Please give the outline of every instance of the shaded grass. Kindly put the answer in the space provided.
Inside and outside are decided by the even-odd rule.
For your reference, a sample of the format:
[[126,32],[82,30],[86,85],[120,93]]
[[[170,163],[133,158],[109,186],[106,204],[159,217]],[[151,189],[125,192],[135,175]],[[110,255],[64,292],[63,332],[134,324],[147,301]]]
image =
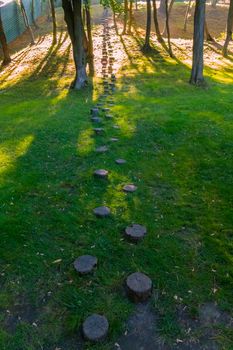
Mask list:
[[[66,63],[66,58],[59,59],[51,55],[49,64],[38,73],[18,82],[1,92],[0,134],[1,186],[1,279],[0,306],[2,310],[0,344],[2,349],[53,349],[57,346],[66,349],[75,349],[80,342],[78,330],[84,318],[92,312],[104,313],[110,321],[110,334],[107,343],[94,346],[86,344],[86,349],[111,349],[133,307],[126,297],[123,286],[126,275],[137,270],[147,273],[153,280],[155,292],[151,302],[161,318],[160,327],[161,336],[173,343],[182,330],[176,322],[176,309],[179,304],[187,305],[191,314],[198,315],[199,304],[214,300],[225,310],[232,311],[232,116],[232,72],[219,72],[210,80],[209,90],[200,90],[188,85],[189,70],[180,63],[156,55],[146,58],[138,57],[130,67],[126,67],[127,78],[119,78],[116,105],[113,109],[119,129],[113,129],[111,120],[104,122],[105,136],[93,137],[89,114],[89,110],[100,91],[89,88],[80,93],[70,93],[66,90],[70,78],[62,78],[59,73]],[[93,276],[80,277],[74,272],[72,264],[77,256],[88,253],[98,256],[99,266]],[[122,230],[133,222],[144,224],[148,229],[148,235],[142,243],[135,246],[122,240]],[[112,211],[111,217],[104,220],[95,219],[91,210],[100,205],[108,205]],[[229,349],[232,344],[232,333],[224,328],[218,333],[222,348]],[[109,181],[95,180],[91,175],[96,168],[107,168],[110,172]],[[127,196],[121,189],[126,183],[136,183],[139,191]],[[101,155],[95,154],[95,147],[108,143],[111,151]],[[113,161],[118,158],[125,158],[128,163],[120,167]],[[120,137],[119,143],[110,144],[109,137]]]

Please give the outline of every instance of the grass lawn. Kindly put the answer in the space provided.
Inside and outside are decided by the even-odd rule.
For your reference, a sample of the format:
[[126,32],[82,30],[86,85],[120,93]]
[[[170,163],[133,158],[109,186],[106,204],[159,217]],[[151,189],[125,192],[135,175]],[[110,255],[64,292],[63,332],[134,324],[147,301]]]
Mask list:
[[[172,344],[178,338],[184,339],[186,335],[176,320],[178,307],[186,305],[190,316],[196,318],[201,304],[216,301],[222,311],[232,312],[233,262],[232,158],[233,138],[233,77],[231,68],[225,66],[221,70],[207,69],[209,88],[203,91],[187,84],[190,72],[186,65],[158,54],[147,57],[138,56],[136,60],[120,71],[113,112],[116,117],[114,122],[121,129],[114,129],[112,121],[104,121],[105,135],[93,137],[89,111],[101,92],[99,86],[75,93],[66,90],[71,77],[65,75],[66,57],[54,54],[42,70],[3,86],[0,92],[0,160],[1,210],[0,214],[1,240],[0,250],[1,276],[0,304],[1,314],[0,348],[5,350],[76,349],[79,342],[78,329],[85,317],[94,312],[105,314],[111,323],[108,341],[100,345],[86,344],[85,349],[110,349],[124,330],[124,324],[134,307],[125,296],[123,285],[127,275],[138,270],[148,274],[154,282],[154,292],[151,302],[154,309],[160,316],[159,328],[161,338]],[[98,256],[99,264],[93,276],[79,277],[73,269],[73,260],[84,253]],[[145,225],[149,231],[142,243],[133,246],[123,239],[122,230],[133,222]],[[233,333],[223,326],[215,333],[221,349],[233,350]],[[113,212],[110,218],[96,219],[91,211],[99,205],[108,205]],[[93,171],[98,168],[110,170],[109,181],[104,181],[93,178]],[[139,189],[133,194],[123,194],[122,185],[133,182]],[[110,151],[105,154],[96,154],[95,147],[108,143]],[[127,163],[121,166],[114,163],[116,158],[125,158]],[[120,141],[115,143],[108,141],[112,137],[119,137]]]

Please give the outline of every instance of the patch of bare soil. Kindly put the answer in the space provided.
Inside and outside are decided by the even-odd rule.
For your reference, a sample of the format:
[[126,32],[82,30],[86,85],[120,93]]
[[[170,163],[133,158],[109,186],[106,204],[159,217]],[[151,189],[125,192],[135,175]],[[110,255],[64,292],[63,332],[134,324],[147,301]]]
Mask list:
[[155,312],[149,304],[138,304],[135,309],[135,311],[128,320],[125,326],[125,332],[115,344],[114,349],[119,350],[176,350],[220,350],[221,348],[217,339],[220,334],[220,330],[223,326],[228,329],[232,329],[233,323],[233,318],[227,313],[221,310],[216,303],[209,302],[200,306],[197,317],[193,318],[190,315],[186,306],[180,306],[177,311],[176,318],[182,332],[183,336],[181,339],[175,339],[172,345],[166,343],[166,340],[160,336],[159,323],[162,316]]

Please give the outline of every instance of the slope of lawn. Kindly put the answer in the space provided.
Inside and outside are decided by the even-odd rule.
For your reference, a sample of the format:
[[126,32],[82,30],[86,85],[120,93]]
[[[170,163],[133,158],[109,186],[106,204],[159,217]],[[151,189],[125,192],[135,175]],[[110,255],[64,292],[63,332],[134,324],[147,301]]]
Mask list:
[[[104,313],[111,323],[108,341],[100,345],[86,345],[86,349],[110,349],[124,329],[124,323],[134,307],[126,298],[123,287],[126,276],[137,270],[148,274],[154,282],[154,293],[151,303],[160,316],[160,336],[170,342],[184,336],[176,321],[176,310],[179,305],[186,305],[194,318],[201,303],[216,301],[221,309],[231,312],[233,304],[232,294],[233,260],[232,163],[233,133],[233,88],[232,71],[229,67],[220,71],[208,71],[209,88],[205,90],[197,89],[188,85],[189,70],[181,63],[156,55],[139,59],[136,63],[125,68],[119,77],[116,105],[113,109],[119,129],[112,128],[112,121],[104,121],[105,134],[94,138],[88,112],[100,92],[90,88],[77,93],[66,90],[71,78],[64,76],[63,66],[65,59],[48,63],[50,70],[30,76],[0,90],[0,174],[1,198],[0,227],[1,236],[0,253],[1,279],[0,302],[1,315],[0,348],[5,350],[76,349],[79,342],[78,330],[83,319],[92,312]],[[75,258],[83,254],[98,256],[99,264],[93,276],[78,277],[72,265]],[[127,243],[122,236],[123,229],[133,222],[147,225],[148,234],[142,243],[135,245]],[[217,334],[222,349],[233,349],[233,335],[223,327]],[[108,205],[112,211],[111,217],[101,220],[94,217],[92,209],[101,205]],[[111,172],[108,181],[93,179],[93,170],[104,167]],[[127,195],[122,192],[122,185],[133,182],[139,189],[133,194]],[[110,145],[110,152],[96,155],[94,147],[104,144]],[[120,167],[113,161],[118,158],[125,158],[128,163]],[[110,144],[109,137],[119,137],[119,142]]]

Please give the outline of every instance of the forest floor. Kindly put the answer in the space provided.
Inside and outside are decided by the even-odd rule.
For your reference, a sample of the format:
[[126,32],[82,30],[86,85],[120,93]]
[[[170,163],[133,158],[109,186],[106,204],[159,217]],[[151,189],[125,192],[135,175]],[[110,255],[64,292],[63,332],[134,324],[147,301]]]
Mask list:
[[[117,90],[114,96],[115,106],[111,108],[116,129],[111,121],[104,121],[105,135],[94,137],[89,112],[102,93],[99,56],[102,44],[98,34],[102,31],[96,19],[94,40],[96,51],[96,77],[83,92],[71,92],[68,88],[73,76],[73,67],[70,44],[61,21],[58,44],[51,48],[51,35],[47,29],[42,36],[39,31],[36,47],[28,47],[16,52],[12,63],[0,73],[0,139],[1,243],[0,247],[1,277],[0,304],[0,348],[6,350],[34,350],[121,349],[198,350],[233,350],[232,313],[233,261],[232,257],[233,235],[232,191],[233,175],[232,139],[233,119],[233,74],[231,62],[206,46],[206,67],[205,72],[208,88],[198,89],[188,84],[190,72],[190,51],[181,45],[188,42],[191,51],[191,42],[173,38],[176,59],[170,59],[165,50],[155,42],[155,50],[148,55],[142,55],[140,47],[144,33],[140,25],[134,25],[134,36],[117,36],[112,28],[111,39],[114,49],[114,69],[117,73]],[[125,278],[134,271],[142,271],[152,278],[154,286],[153,296],[148,304],[135,306],[127,299],[124,289]],[[80,337],[79,328],[86,316],[94,312],[106,314],[110,324],[110,331],[107,341],[99,345],[84,344]],[[98,256],[99,266],[92,276],[78,277],[73,268],[73,261],[83,253]],[[122,230],[133,222],[145,225],[149,233],[139,245],[131,245],[123,239]],[[100,205],[110,206],[112,213],[111,217],[101,220],[95,218],[91,210]],[[92,176],[96,168],[106,168],[110,173],[108,181],[99,181]],[[124,194],[122,185],[133,182],[139,188],[134,194]],[[94,148],[104,144],[109,145],[109,152],[97,156]],[[114,161],[123,157],[128,162],[120,168]],[[120,142],[110,143],[110,137],[118,137]]]

